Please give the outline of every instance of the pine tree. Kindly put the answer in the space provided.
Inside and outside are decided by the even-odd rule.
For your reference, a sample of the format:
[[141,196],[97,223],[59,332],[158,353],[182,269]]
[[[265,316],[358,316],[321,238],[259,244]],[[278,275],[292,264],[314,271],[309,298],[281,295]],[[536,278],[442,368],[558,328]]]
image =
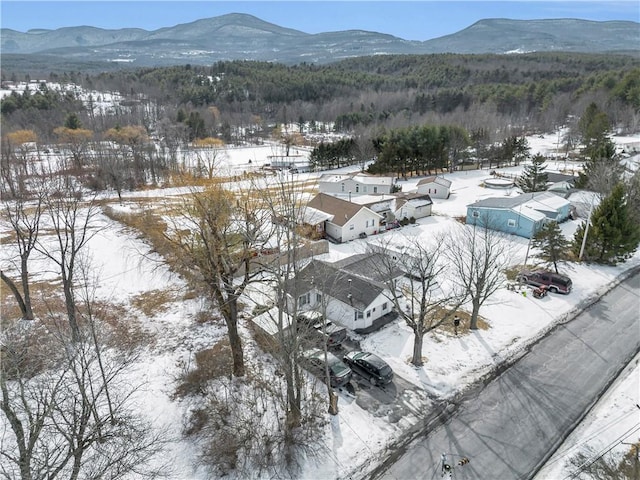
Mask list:
[[556,273],[558,273],[558,263],[564,261],[568,260],[570,241],[565,238],[557,222],[552,221],[546,224],[536,233],[532,241],[532,245],[540,251],[537,257],[549,264],[553,264]]
[[[584,251],[584,258],[588,261],[592,261],[597,263],[614,264],[626,260],[636,249],[640,241],[640,226],[635,221],[626,199],[624,185],[618,184],[609,196],[604,199],[592,214]],[[579,255],[585,233],[586,223],[582,224],[576,231],[572,248],[575,254]]]
[[544,156],[537,154],[532,159],[531,165],[525,165],[522,175],[517,180],[517,186],[525,193],[545,191],[548,177],[545,171],[546,167],[545,162],[546,160]]
[[82,124],[79,118],[78,118],[77,114],[73,113],[71,113],[67,115],[67,116],[64,123],[64,127],[71,130],[77,130],[82,128]]

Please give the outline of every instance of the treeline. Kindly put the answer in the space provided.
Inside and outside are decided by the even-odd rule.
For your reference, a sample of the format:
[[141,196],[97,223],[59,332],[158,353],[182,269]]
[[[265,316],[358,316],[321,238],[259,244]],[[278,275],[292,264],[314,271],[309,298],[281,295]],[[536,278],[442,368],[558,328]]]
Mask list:
[[253,61],[227,61],[208,66],[183,66],[131,69],[97,75],[55,75],[55,79],[72,78],[86,88],[121,92],[125,94],[142,94],[165,107],[203,109],[213,105],[223,113],[259,116],[269,122],[297,121],[301,115],[307,120],[329,121],[346,128],[387,123],[396,117],[413,118],[431,113],[444,114],[481,107],[499,114],[527,118],[530,123],[539,120],[561,122],[571,110],[571,105],[585,96],[584,107],[596,95],[616,109],[640,109],[640,60],[630,56],[551,53],[519,55],[395,55],[355,58],[328,65],[299,64],[295,66]]
[[31,96],[13,95],[0,102],[4,130],[33,129],[42,140],[53,139],[53,129],[62,123],[66,114],[75,112],[86,126],[95,131],[105,131],[118,125],[144,125],[150,136],[173,136],[193,138],[217,137],[228,143],[241,143],[258,134],[263,138],[277,125],[317,123],[335,125],[336,131],[352,133],[365,132],[372,139],[382,129],[404,128],[423,124],[457,125],[470,132],[484,128],[493,143],[509,136],[550,131],[581,115],[589,104],[595,102],[606,112],[615,128],[630,132],[637,130],[640,105],[640,60],[631,56],[552,53],[520,55],[396,55],[354,58],[329,65],[300,64],[295,66],[253,61],[227,61],[208,66],[183,66],[131,69],[92,75],[78,73],[52,74],[51,81],[72,81],[87,89],[120,92],[131,99],[133,107],[118,109],[114,114],[97,116],[71,98],[55,99],[53,92],[41,92]]

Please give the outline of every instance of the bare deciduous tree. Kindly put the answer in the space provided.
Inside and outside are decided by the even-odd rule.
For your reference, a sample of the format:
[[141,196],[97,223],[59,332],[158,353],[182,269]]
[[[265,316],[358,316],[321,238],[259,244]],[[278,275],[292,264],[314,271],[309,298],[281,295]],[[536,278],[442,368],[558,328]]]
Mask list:
[[35,247],[38,239],[42,209],[43,195],[41,191],[36,193],[36,197],[33,202],[28,202],[21,196],[12,201],[5,201],[5,212],[15,235],[19,258],[19,268],[22,290],[22,295],[12,283],[14,283],[1,271],[2,280],[10,287],[20,306],[24,318],[31,321],[34,317],[31,300],[28,264],[29,258]]
[[[423,366],[422,352],[424,335],[441,325],[454,315],[456,308],[464,301],[464,292],[454,289],[445,290],[442,286],[446,279],[448,267],[444,254],[444,239],[440,239],[428,247],[416,238],[405,238],[400,248],[380,243],[371,245],[373,250],[382,254],[379,270],[384,276],[390,297],[399,315],[413,331],[414,335],[413,353],[411,363],[416,366]],[[404,273],[405,278],[397,281],[398,269]]]
[[99,207],[95,200],[95,196],[89,198],[84,202],[82,189],[73,178],[53,175],[49,179],[49,185],[43,201],[43,207],[47,215],[47,220],[52,228],[55,246],[50,246],[38,239],[35,249],[55,263],[59,270],[63,287],[66,309],[73,340],[77,342],[80,338],[80,329],[77,319],[77,310],[74,289],[75,285],[74,278],[76,271],[76,263],[83,248],[98,231],[92,223],[99,211]]
[[[137,388],[125,374],[132,366],[136,356],[122,352],[114,352],[102,361],[102,372],[98,365],[97,352],[92,342],[81,341],[69,344],[66,334],[43,327],[24,329],[16,327],[3,331],[0,385],[0,410],[6,419],[6,428],[0,432],[0,474],[8,479],[19,478],[29,480],[124,478],[133,473],[141,477],[156,478],[159,472],[146,463],[163,448],[162,436],[154,432],[147,421],[134,412],[133,395]],[[107,391],[110,395],[107,406]]]
[[233,357],[233,376],[243,376],[245,371],[242,344],[238,329],[239,312],[240,308],[239,300],[245,289],[252,281],[258,273],[251,270],[251,260],[254,254],[259,251],[264,241],[261,235],[262,226],[270,222],[270,218],[261,206],[258,192],[246,191],[232,192],[219,183],[206,188],[203,192],[197,192],[192,194],[180,220],[181,225],[175,225],[174,231],[168,233],[166,238],[177,247],[184,269],[197,271],[199,282],[205,286],[208,296],[219,309],[226,323]]
[[470,324],[470,329],[477,329],[478,316],[480,308],[506,281],[504,270],[509,264],[511,258],[509,244],[502,233],[491,229],[487,226],[489,222],[484,222],[483,226],[461,226],[452,235],[445,252],[446,257],[451,265],[453,281],[462,289],[467,297],[471,299],[472,309]]

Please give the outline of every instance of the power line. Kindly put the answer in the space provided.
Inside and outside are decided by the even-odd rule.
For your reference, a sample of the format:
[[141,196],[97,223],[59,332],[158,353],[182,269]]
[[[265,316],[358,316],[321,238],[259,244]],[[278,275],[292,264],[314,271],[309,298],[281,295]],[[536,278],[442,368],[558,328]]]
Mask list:
[[579,473],[593,464],[598,460],[608,453],[619,444],[621,443],[623,439],[636,432],[640,430],[640,424],[636,424],[620,436],[607,446],[603,450],[590,460],[586,461],[586,462],[579,466],[577,470],[570,474],[564,479],[576,478]]

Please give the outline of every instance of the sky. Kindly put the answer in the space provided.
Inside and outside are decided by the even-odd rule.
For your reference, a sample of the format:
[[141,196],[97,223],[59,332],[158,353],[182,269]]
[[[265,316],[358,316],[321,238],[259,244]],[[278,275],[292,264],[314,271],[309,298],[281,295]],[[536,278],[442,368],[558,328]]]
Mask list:
[[137,28],[152,30],[230,13],[246,13],[282,27],[313,33],[357,29],[389,34],[408,40],[426,40],[457,32],[482,19],[491,18],[527,19],[572,18],[601,21],[618,20],[640,21],[640,4],[636,1],[539,1],[535,0],[521,1],[373,1],[369,0],[353,1],[187,1],[183,2],[150,0],[146,1],[15,1],[1,0],[0,5],[0,26],[23,32],[39,28],[50,29],[86,25],[108,29]]

